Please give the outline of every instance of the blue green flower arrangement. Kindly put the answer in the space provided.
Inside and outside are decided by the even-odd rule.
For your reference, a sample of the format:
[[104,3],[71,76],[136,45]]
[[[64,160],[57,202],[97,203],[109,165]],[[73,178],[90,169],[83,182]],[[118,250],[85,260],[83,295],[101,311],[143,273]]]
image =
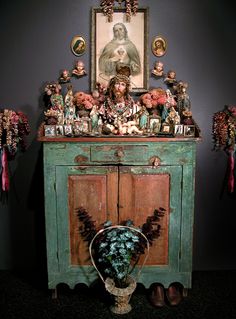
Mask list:
[[139,261],[140,256],[144,254],[148,246],[152,245],[153,241],[160,236],[160,224],[158,223],[166,210],[163,208],[155,209],[153,215],[148,217],[145,223],[140,227],[134,227],[132,220],[125,221],[120,225],[114,225],[113,227],[110,221],[105,222],[102,228],[96,229],[95,223],[84,208],[79,208],[78,212],[78,216],[80,224],[79,230],[84,240],[88,241],[89,244],[92,243],[92,252],[94,263],[98,268],[103,278],[109,277],[113,279],[117,287],[121,287],[122,288],[126,286],[127,276],[131,274]]

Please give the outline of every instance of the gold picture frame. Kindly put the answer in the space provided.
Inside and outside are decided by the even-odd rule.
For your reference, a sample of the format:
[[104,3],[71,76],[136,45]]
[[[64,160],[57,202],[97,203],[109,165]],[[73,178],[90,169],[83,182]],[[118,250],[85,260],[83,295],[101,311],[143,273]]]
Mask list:
[[151,47],[152,51],[152,52],[155,56],[159,57],[163,56],[166,52],[167,48],[167,41],[161,36],[157,36],[153,39]]
[[77,35],[72,38],[70,46],[71,48],[72,53],[77,56],[79,56],[83,55],[86,49],[86,43],[85,39],[81,36],[79,35]]
[[114,9],[113,18],[113,22],[108,22],[106,17],[100,8],[92,8],[91,48],[91,90],[93,91],[96,87],[97,82],[108,86],[109,81],[116,73],[116,65],[129,65],[131,70],[131,92],[148,92],[149,70],[147,54],[148,42],[148,8],[139,8],[135,16],[133,16],[130,22],[126,22],[126,13],[124,9]]
[[56,130],[55,125],[44,125],[44,133],[45,137],[55,137],[56,135]]
[[167,134],[171,134],[173,130],[172,126],[168,124],[163,123],[161,128],[161,132]]
[[72,126],[71,124],[65,124],[64,127],[64,134],[65,136],[69,136],[69,137],[73,135]]
[[184,133],[183,124],[176,124],[174,127],[174,135],[177,136],[182,136]]
[[149,125],[150,133],[152,133],[156,134],[160,132],[161,128],[161,117],[156,115],[157,116],[149,116]]
[[64,134],[64,129],[63,125],[56,125],[56,135],[59,136],[63,136]]
[[195,137],[195,125],[184,125],[184,136],[187,137]]

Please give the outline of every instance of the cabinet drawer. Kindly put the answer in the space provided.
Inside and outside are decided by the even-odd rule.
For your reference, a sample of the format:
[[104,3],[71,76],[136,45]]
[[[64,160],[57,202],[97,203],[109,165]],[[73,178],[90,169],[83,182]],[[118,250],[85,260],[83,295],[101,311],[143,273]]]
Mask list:
[[148,162],[148,146],[146,145],[102,145],[100,146],[91,146],[91,162],[120,163],[126,163],[130,162],[134,163],[143,162]]
[[195,155],[194,146],[190,143],[153,143],[148,142],[144,144],[121,143],[117,144],[111,143],[107,144],[89,143],[53,143],[44,143],[44,156],[47,160],[47,164],[52,165],[83,165],[112,164],[121,163],[135,165],[152,165],[152,159],[158,158],[161,165],[180,165],[193,164],[195,160]]

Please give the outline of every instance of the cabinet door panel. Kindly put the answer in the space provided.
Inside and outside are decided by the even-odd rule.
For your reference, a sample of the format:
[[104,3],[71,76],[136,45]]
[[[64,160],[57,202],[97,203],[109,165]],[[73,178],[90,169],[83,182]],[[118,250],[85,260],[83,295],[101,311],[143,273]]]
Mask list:
[[[62,237],[58,244],[59,248],[60,263],[67,267],[69,262],[70,265],[83,265],[90,264],[89,259],[87,243],[81,237],[79,233],[79,225],[77,213],[79,207],[85,208],[92,217],[98,226],[108,219],[113,221],[114,224],[117,223],[117,209],[118,187],[118,175],[116,167],[80,167],[58,166],[56,169],[57,179],[56,189],[57,197],[57,204],[58,217],[61,221],[57,224],[62,228],[58,232]],[[64,185],[68,185],[67,189]]]
[[180,227],[181,205],[181,186],[182,170],[179,165],[174,167],[161,167],[157,168],[145,167],[120,167],[119,190],[119,221],[132,219],[135,225],[140,226],[145,222],[147,217],[153,214],[155,209],[161,207],[166,209],[164,217],[160,219],[161,229],[161,236],[155,241],[150,249],[147,265],[162,265],[170,268],[174,267],[178,267],[178,258],[180,239]]

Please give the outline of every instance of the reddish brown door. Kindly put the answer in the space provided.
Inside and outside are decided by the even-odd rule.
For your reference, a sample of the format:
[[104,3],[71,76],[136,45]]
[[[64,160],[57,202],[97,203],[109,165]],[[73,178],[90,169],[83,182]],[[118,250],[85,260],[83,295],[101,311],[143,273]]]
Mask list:
[[[60,232],[61,236],[67,236],[68,231],[69,245],[69,257],[71,265],[81,265],[90,264],[89,260],[88,247],[87,242],[84,241],[79,233],[79,224],[77,214],[79,206],[85,208],[95,222],[97,227],[102,224],[107,220],[111,220],[114,225],[118,223],[117,205],[118,197],[118,167],[71,167],[66,166],[57,168],[58,176],[57,194],[58,200],[58,206],[59,218],[63,218],[65,216],[65,212],[68,212],[68,227],[65,218],[62,222],[63,228]],[[68,248],[66,246],[60,249],[63,260],[67,252]],[[62,244],[59,237],[59,246]],[[68,187],[64,187],[65,183],[67,183]],[[62,205],[67,202],[68,206]],[[65,194],[65,188],[68,192]]]
[[161,228],[161,236],[155,241],[150,249],[149,256],[146,264],[153,265],[164,265],[168,264],[168,240],[170,201],[170,174],[167,172],[163,172],[159,169],[155,169],[146,167],[121,167],[119,176],[119,218],[120,222],[129,219],[133,220],[136,226],[142,226],[145,222],[147,217],[153,214],[154,210],[157,208],[162,207],[166,209],[165,216],[160,220]]

